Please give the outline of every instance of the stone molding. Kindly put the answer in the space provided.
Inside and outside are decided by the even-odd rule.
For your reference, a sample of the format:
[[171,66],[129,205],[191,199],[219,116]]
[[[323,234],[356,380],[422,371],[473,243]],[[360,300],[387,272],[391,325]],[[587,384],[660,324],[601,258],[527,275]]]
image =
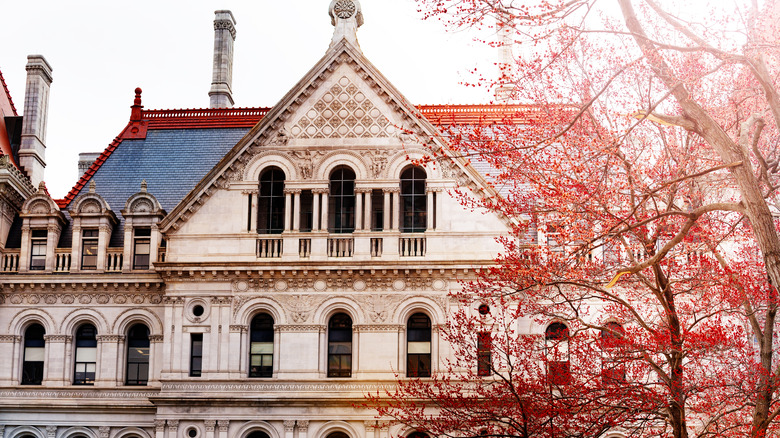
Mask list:
[[277,327],[280,332],[293,332],[300,333],[321,332],[325,331],[327,327],[325,325],[313,324],[305,325],[307,324],[294,324],[290,325],[286,324],[275,324],[275,330]]
[[182,392],[219,392],[223,391],[246,392],[280,392],[297,393],[305,391],[314,392],[351,391],[358,393],[365,392],[374,392],[378,390],[391,389],[395,384],[390,385],[386,384],[351,382],[353,381],[338,381],[340,382],[321,383],[317,382],[305,383],[296,382],[284,383],[270,383],[266,382],[260,383],[249,382],[243,383],[211,383],[207,382],[197,383],[163,383],[161,391]]
[[158,391],[153,392],[147,391],[143,392],[131,391],[120,391],[112,390],[108,391],[102,390],[65,390],[61,391],[51,390],[25,390],[14,390],[0,391],[0,398],[26,398],[49,399],[143,399],[160,395]]
[[0,335],[0,342],[11,343],[16,343],[21,342],[22,338],[22,336],[16,335]]
[[44,340],[47,342],[63,342],[68,343],[72,342],[72,336],[68,335],[56,334],[53,334],[49,335],[44,335]]

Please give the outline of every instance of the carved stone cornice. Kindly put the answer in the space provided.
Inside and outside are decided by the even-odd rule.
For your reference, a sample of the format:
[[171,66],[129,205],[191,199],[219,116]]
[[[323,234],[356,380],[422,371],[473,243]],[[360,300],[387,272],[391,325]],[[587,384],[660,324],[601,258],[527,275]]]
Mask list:
[[61,342],[68,343],[72,342],[72,336],[68,335],[56,334],[53,334],[49,335],[44,335],[44,338],[45,342]]
[[122,335],[111,334],[107,334],[105,335],[97,335],[96,338],[98,342],[116,342],[114,343],[124,342],[126,336]]
[[314,332],[321,332],[325,331],[327,327],[325,325],[315,324],[296,324],[288,325],[277,324],[273,327],[281,332],[309,333]]
[[[82,285],[72,284],[73,288],[68,289],[67,286],[61,285],[57,287],[52,287],[47,289],[45,285],[10,284],[0,285],[0,289],[4,292],[0,301],[7,304],[22,305],[38,305],[44,303],[48,305],[55,305],[59,304],[70,305],[77,303],[81,305],[102,305],[113,304],[124,305],[161,304],[163,296],[157,293],[130,293],[114,292],[110,290],[106,292],[88,291],[81,289]],[[72,290],[78,286],[81,291],[79,292]]]
[[359,325],[355,324],[353,328],[355,332],[400,332],[404,330],[404,326],[396,324],[363,324]]
[[136,399],[141,400],[160,395],[159,391],[112,390],[99,390],[95,389],[79,390],[65,389],[61,390],[53,389],[23,389],[0,390],[0,398],[4,399],[19,398],[52,399],[74,400],[75,399]]
[[0,342],[9,343],[14,343],[21,342],[22,338],[21,336],[17,335],[0,335]]

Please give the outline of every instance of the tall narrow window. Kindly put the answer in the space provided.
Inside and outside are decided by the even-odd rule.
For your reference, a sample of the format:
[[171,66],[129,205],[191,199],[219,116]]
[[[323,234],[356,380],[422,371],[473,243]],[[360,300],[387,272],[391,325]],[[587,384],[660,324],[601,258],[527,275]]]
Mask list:
[[549,325],[545,332],[545,351],[547,356],[548,370],[548,378],[551,384],[558,385],[568,384],[571,380],[571,376],[569,364],[569,350],[568,345],[570,337],[568,327],[562,323],[556,322]]
[[413,166],[404,170],[401,174],[401,218],[402,222],[401,227],[401,232],[424,232],[427,227],[427,210],[426,187],[426,173],[421,167]]
[[338,313],[331,317],[328,327],[328,377],[351,377],[352,344],[352,320],[346,313]]
[[262,313],[257,315],[252,319],[250,327],[250,356],[249,377],[272,377],[273,369],[273,353],[274,323],[273,319],[269,314]]
[[31,230],[30,266],[30,270],[45,270],[47,241],[47,230]]
[[132,232],[134,233],[133,244],[133,269],[142,270],[149,269],[150,265],[151,233],[151,228],[137,228]]
[[284,192],[285,176],[282,170],[276,167],[271,167],[263,172],[260,177],[260,183],[258,199],[258,224],[257,231],[261,234],[281,234],[284,230],[285,201]]
[[43,379],[43,375],[45,355],[45,339],[44,341],[45,329],[38,323],[30,325],[25,331],[24,336],[24,354],[23,363],[21,384],[26,385],[40,385]]
[[329,231],[335,233],[352,233],[355,228],[355,173],[350,169],[346,167],[338,167],[331,175],[330,180],[329,215]]
[[90,385],[94,384],[96,371],[97,349],[96,328],[91,324],[83,324],[78,329],[76,333],[75,350],[74,377],[74,385]]
[[148,381],[149,367],[149,357],[150,347],[149,330],[144,324],[135,324],[129,329],[127,340],[127,360],[126,385],[132,386],[135,385],[146,385]]
[[98,230],[94,229],[88,229],[82,231],[82,246],[81,269],[89,270],[93,270],[97,268],[98,248]]
[[415,313],[408,319],[407,326],[407,377],[430,377],[431,373],[431,321],[429,317],[422,313]]
[[371,231],[382,231],[384,226],[384,192],[380,189],[373,189],[370,195],[371,197]]
[[189,375],[192,377],[200,377],[202,372],[203,341],[203,333],[193,333],[191,336],[190,365],[190,371]]
[[299,230],[302,232],[308,232],[312,231],[313,225],[313,205],[314,197],[311,190],[302,190],[300,196],[300,221]]
[[602,380],[605,385],[611,385],[621,384],[626,382],[626,371],[624,366],[619,357],[620,351],[625,333],[625,331],[619,323],[612,321],[606,323],[603,330],[600,335],[600,340],[602,351]]
[[491,369],[492,363],[491,359],[492,351],[492,334],[489,332],[479,332],[477,335],[477,372],[478,376],[487,376],[491,375]]

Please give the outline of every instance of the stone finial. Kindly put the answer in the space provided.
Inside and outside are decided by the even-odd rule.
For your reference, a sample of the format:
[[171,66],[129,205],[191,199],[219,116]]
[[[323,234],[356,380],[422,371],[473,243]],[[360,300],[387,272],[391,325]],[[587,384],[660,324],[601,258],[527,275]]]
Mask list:
[[234,102],[232,96],[232,76],[233,48],[236,35],[235,24],[236,22],[230,10],[217,10],[215,13],[214,28],[215,32],[214,43],[212,84],[209,92],[211,108],[228,108],[233,106]]
[[334,27],[334,33],[331,43],[331,47],[345,39],[357,48],[360,49],[357,39],[357,28],[363,24],[363,19],[361,7],[358,0],[332,0],[329,7],[329,14],[331,18],[331,22]]
[[141,192],[147,192],[147,183],[145,179],[143,179],[141,183]]
[[46,189],[46,186],[44,181],[40,181],[38,185],[38,192],[43,193],[45,193]]
[[95,193],[96,191],[96,184],[94,180],[91,180],[89,184],[89,193]]

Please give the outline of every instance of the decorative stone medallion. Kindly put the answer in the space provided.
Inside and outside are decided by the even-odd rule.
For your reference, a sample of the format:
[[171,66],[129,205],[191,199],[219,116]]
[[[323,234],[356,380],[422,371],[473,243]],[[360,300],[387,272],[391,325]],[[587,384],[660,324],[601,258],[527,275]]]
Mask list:
[[334,7],[334,11],[335,15],[342,19],[347,19],[353,16],[356,9],[354,3],[350,0],[340,0],[335,3]]
[[406,285],[405,281],[400,279],[398,279],[393,282],[393,289],[399,291],[404,289]]
[[314,288],[318,291],[323,291],[327,288],[327,284],[325,281],[321,280],[317,280],[314,284]]

